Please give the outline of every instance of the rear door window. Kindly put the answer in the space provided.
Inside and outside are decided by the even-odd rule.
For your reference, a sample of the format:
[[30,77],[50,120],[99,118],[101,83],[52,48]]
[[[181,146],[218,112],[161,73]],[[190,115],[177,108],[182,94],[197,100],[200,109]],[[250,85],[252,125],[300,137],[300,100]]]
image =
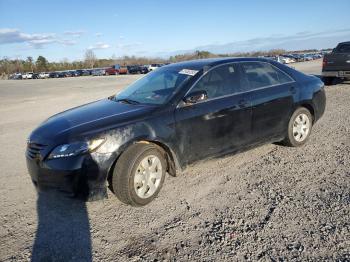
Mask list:
[[242,62],[241,64],[243,73],[245,74],[246,78],[249,83],[249,89],[254,89],[283,84],[294,81],[289,75],[288,75],[281,70],[275,67],[268,63],[264,62]]

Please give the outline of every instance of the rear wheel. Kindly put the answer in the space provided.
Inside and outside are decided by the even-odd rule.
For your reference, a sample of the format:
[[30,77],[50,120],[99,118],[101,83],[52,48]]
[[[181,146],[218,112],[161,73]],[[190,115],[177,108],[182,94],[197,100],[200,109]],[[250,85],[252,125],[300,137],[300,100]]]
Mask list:
[[166,170],[166,162],[164,153],[154,145],[150,144],[135,144],[128,148],[120,157],[117,162],[113,173],[112,182],[113,190],[118,199],[124,203],[134,206],[142,206],[151,202],[158,194],[164,182]]
[[304,145],[307,141],[308,140],[311,133],[313,120],[312,116],[309,110],[303,107],[299,107],[293,114],[290,119],[288,126],[288,130],[287,135],[283,142],[285,145],[293,147],[298,147]]

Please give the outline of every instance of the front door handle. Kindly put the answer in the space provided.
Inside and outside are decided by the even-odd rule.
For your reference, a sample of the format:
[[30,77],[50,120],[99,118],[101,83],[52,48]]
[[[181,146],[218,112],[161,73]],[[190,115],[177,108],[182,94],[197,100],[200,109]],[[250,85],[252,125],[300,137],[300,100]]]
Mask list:
[[240,108],[248,107],[249,104],[248,103],[246,100],[242,99],[243,100],[240,100],[238,104]]
[[293,87],[290,87],[290,91],[292,94],[296,94],[296,89],[293,85]]

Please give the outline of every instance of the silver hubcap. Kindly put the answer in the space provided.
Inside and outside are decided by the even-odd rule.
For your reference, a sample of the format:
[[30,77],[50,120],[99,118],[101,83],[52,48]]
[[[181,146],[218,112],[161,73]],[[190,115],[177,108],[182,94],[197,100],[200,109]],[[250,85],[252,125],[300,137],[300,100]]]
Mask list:
[[301,142],[305,140],[307,137],[310,131],[310,120],[308,116],[306,114],[302,113],[303,114],[299,114],[295,119],[293,125],[293,134],[294,138],[297,142]]
[[138,197],[143,198],[149,198],[155,193],[159,186],[161,181],[162,175],[162,165],[160,160],[157,156],[153,155],[149,155],[142,160],[136,170],[134,178],[134,188],[136,193]]

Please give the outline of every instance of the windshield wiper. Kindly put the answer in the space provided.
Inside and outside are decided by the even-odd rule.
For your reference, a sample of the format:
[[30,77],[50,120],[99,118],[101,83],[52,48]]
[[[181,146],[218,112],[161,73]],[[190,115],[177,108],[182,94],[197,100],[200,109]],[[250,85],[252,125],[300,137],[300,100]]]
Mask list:
[[114,101],[119,102],[130,104],[140,104],[140,102],[130,99],[126,98],[122,98],[124,99],[114,99]]

